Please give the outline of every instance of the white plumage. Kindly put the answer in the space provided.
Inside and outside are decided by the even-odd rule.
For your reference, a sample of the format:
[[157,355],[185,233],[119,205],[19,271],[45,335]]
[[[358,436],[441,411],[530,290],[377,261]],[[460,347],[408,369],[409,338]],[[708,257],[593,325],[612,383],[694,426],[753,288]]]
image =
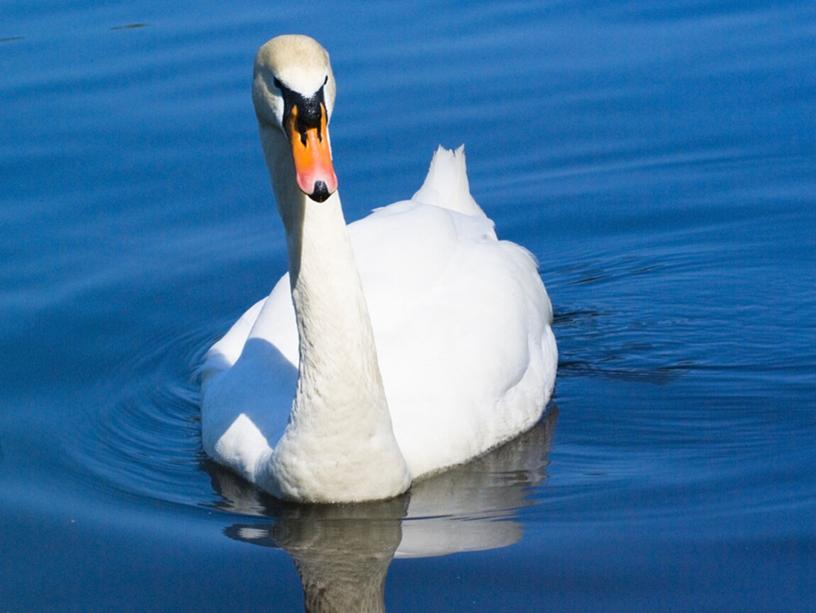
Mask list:
[[[391,204],[346,227],[336,192],[324,203],[313,202],[292,187],[291,156],[278,126],[266,126],[259,110],[262,140],[289,239],[290,269],[298,272],[294,293],[287,273],[280,279],[268,297],[253,305],[209,351],[202,367],[202,431],[207,454],[275,495],[309,501],[331,502],[383,498],[403,492],[414,479],[473,458],[531,427],[540,417],[555,383],[557,348],[551,328],[552,308],[532,255],[512,242],[497,240],[494,227],[470,195],[463,151],[436,150],[425,183],[412,199]],[[298,45],[318,45],[307,37],[279,37],[263,46],[256,61],[256,80],[264,54],[298,57]],[[327,54],[324,68],[311,61],[301,69],[329,72]]]

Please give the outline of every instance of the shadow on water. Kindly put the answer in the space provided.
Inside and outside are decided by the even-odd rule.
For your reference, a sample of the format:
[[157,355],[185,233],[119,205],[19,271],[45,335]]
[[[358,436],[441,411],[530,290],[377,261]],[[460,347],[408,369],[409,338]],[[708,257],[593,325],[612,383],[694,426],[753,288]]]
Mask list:
[[130,23],[114,26],[110,28],[113,31],[126,30],[141,29],[149,26],[149,23],[139,22]]
[[632,369],[618,368],[595,364],[580,360],[562,360],[558,366],[559,374],[569,376],[570,374],[579,375],[598,376],[611,379],[648,383],[656,385],[666,385],[679,376],[695,367],[691,362],[680,362],[673,364],[648,368]]
[[619,318],[616,314],[590,308],[556,309],[553,322],[561,353],[558,366],[558,378],[573,376],[588,376],[658,385],[664,385],[698,366],[690,359],[673,359],[663,364],[655,363],[658,359],[665,360],[658,341],[633,340],[627,328],[650,327],[648,323],[630,319],[616,328]]
[[393,557],[429,557],[469,551],[479,551],[510,546],[522,537],[522,524],[513,519],[519,509],[531,504],[529,489],[545,480],[550,446],[557,416],[557,408],[553,405],[543,419],[527,433],[471,462],[416,483],[406,495],[386,501],[358,504],[330,505],[303,505],[281,502],[257,489],[214,463],[207,461],[204,466],[222,499],[217,506],[221,509],[245,515],[260,515],[272,518],[268,523],[236,523],[223,530],[229,538],[261,546],[284,549],[293,559],[301,578],[306,609],[310,611],[384,611],[384,583]]

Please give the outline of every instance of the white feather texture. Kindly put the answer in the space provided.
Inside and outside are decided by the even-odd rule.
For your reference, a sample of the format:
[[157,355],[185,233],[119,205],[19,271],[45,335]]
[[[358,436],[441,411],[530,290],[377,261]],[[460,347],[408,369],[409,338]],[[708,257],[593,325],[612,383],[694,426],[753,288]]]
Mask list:
[[261,121],[261,137],[288,238],[291,275],[283,275],[269,296],[252,306],[209,351],[201,368],[203,448],[212,458],[277,496],[305,501],[334,502],[387,498],[406,490],[415,479],[468,460],[528,429],[539,419],[554,387],[557,361],[551,305],[532,256],[519,245],[497,239],[493,225],[470,195],[463,151],[437,150],[422,188],[411,198],[376,210],[366,218],[346,226],[336,192],[324,204],[310,201],[293,187],[291,161],[281,131]]

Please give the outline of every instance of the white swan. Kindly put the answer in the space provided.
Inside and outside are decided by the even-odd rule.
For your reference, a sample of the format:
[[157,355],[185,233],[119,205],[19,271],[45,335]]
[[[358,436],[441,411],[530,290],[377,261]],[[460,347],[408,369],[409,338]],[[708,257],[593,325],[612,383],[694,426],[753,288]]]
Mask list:
[[251,307],[209,351],[202,366],[202,443],[207,455],[278,497],[311,502],[343,502],[388,498],[407,490],[414,479],[469,460],[531,427],[540,417],[554,386],[558,350],[551,330],[552,308],[532,255],[514,243],[497,240],[492,224],[470,195],[463,151],[437,150],[422,188],[409,200],[391,204],[346,227],[331,160],[328,127],[335,99],[335,83],[327,52],[310,37],[289,35],[273,38],[259,49],[254,65],[253,96],[264,153],[287,236],[290,273],[280,279],[269,296]]

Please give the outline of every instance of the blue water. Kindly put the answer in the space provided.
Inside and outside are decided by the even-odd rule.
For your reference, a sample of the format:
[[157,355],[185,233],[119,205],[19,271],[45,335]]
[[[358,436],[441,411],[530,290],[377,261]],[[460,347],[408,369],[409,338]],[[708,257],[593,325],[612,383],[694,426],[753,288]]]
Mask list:
[[[809,610],[816,597],[816,11],[813,3],[744,1],[440,3],[130,3],[3,3],[0,26],[0,609],[9,611],[292,610],[329,603],[403,611],[522,610]],[[556,394],[544,420],[532,432],[489,456],[424,484],[393,502],[333,508],[281,505],[208,463],[200,450],[194,369],[203,352],[244,309],[266,293],[286,266],[284,239],[261,156],[248,87],[256,47],[277,33],[309,32],[330,50],[339,86],[332,142],[348,219],[415,192],[436,145],[466,143],[472,191],[504,237],[523,244],[537,256],[554,306],[561,359]],[[441,536],[458,543],[459,553],[432,550]],[[410,556],[397,546],[418,543]]]

